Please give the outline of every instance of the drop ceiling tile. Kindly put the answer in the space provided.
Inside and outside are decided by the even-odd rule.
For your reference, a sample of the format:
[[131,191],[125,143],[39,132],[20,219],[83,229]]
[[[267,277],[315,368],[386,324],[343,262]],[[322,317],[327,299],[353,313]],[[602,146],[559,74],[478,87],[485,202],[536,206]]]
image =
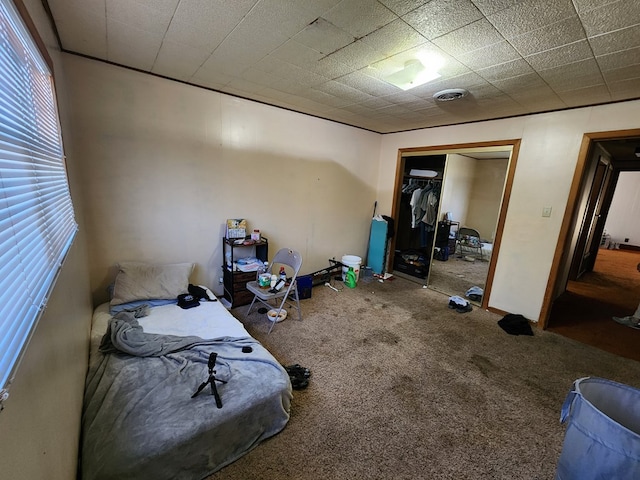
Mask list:
[[210,54],[207,50],[200,50],[188,47],[184,45],[168,41],[163,41],[152,68],[152,72],[161,75],[169,77],[174,77],[184,81],[190,79],[194,74],[207,59]]
[[368,117],[370,118],[374,116],[374,111],[372,108],[364,106],[363,104],[351,104],[344,107],[343,106],[343,110],[356,114],[356,115]]
[[603,75],[607,83],[607,84],[617,82],[636,79],[640,78],[640,64],[634,64],[636,65],[631,65],[621,68],[607,71],[602,73]]
[[565,109],[567,106],[555,92],[547,86],[542,86],[526,92],[521,92],[517,94],[511,94],[510,96],[514,102],[523,107],[524,111],[523,113],[528,113]]
[[355,41],[353,36],[322,18],[318,18],[293,37],[295,41],[325,55],[329,54]]
[[397,15],[401,16],[425,4],[431,0],[379,0],[379,1]]
[[580,17],[584,26],[587,36],[590,37],[635,25],[640,24],[640,2],[637,0],[621,0],[614,3],[611,3],[580,13]]
[[470,0],[433,0],[401,17],[406,21],[406,22],[428,39],[431,40],[446,34],[464,26],[472,23],[482,18],[482,14],[473,4]]
[[503,80],[492,82],[495,87],[509,95],[512,96],[521,92],[526,92],[534,89],[548,87],[544,80],[536,73],[532,73],[518,77],[514,77]]
[[180,2],[166,34],[167,40],[199,48],[208,48],[212,50],[219,45],[243,18],[256,2],[256,0],[240,0],[232,2],[227,2],[223,0],[191,0]]
[[530,65],[523,59],[519,59],[478,70],[477,73],[488,81],[493,83],[493,82],[529,74],[534,72]]
[[583,40],[525,57],[525,60],[537,71],[558,67],[566,64],[588,59],[593,58],[593,54],[587,40]]
[[604,84],[604,80],[595,59],[589,59],[578,62],[550,69],[544,70],[538,73],[556,92],[571,90]]
[[219,78],[218,74],[231,77],[237,77],[241,75],[243,71],[253,66],[251,63],[242,62],[237,59],[230,63],[227,58],[210,56],[198,70],[194,75],[195,78],[206,79]]
[[299,8],[304,10],[310,14],[314,18],[321,16],[341,2],[343,0],[279,0],[285,3],[287,9],[294,9]]
[[305,96],[310,99],[328,106],[328,107],[335,108],[342,107],[353,103],[349,100],[345,100],[344,98],[337,97],[328,93],[322,91],[315,88],[310,88],[306,93],[305,91]]
[[620,30],[605,34],[596,36],[589,38],[589,42],[595,55],[598,56],[622,51],[638,45],[638,38],[640,38],[640,25],[637,25],[625,28]]
[[397,87],[376,78],[367,75],[361,71],[356,71],[336,79],[336,81],[340,82],[367,93],[371,95],[386,95],[394,93],[397,91]]
[[238,62],[244,64],[252,65],[271,53],[281,45],[285,41],[285,37],[278,32],[265,33],[259,38],[248,38],[244,36],[240,27],[238,27],[214,50],[211,56],[214,59],[218,59],[230,64]]
[[349,100],[353,103],[363,102],[372,98],[372,96],[345,84],[332,80],[317,86],[316,89],[334,96]]
[[433,40],[434,43],[446,52],[452,55],[457,56],[488,46],[504,42],[504,39],[488,20],[483,18]]
[[294,38],[288,40],[274,50],[269,55],[269,57],[274,57],[280,60],[303,67],[307,66],[318,61],[324,57],[322,53],[304,44],[300,43]]
[[152,3],[146,4],[138,1],[124,0],[106,0],[106,7],[107,17],[120,22],[134,25],[139,29],[157,33],[165,33],[173,16],[175,10],[179,0],[172,0],[156,6]]
[[375,97],[371,99],[364,102],[362,102],[362,104],[374,110],[378,109],[392,105],[392,103],[385,99],[381,97]]
[[85,12],[95,15],[106,15],[106,0],[48,0],[47,2],[52,11],[53,16],[56,21],[61,18],[60,14],[64,8],[64,10],[85,10]]
[[191,77],[190,82],[200,86],[217,90],[221,90],[226,84],[234,78],[230,75],[222,73],[219,69],[204,66],[199,68],[197,72]]
[[[288,38],[291,38],[301,31],[318,17],[311,12],[301,8],[291,8],[290,4],[281,0],[260,0],[250,12],[245,17],[242,21],[246,28],[245,33],[253,32],[257,35],[261,35],[269,33],[277,33]],[[227,4],[232,2],[224,2]]]
[[382,54],[383,58],[426,44],[428,40],[399,18],[362,38],[363,42],[378,52]]
[[359,40],[333,53],[327,57],[332,59],[349,67],[353,70],[358,70],[379,61],[383,58],[381,54],[369,46],[361,40]]
[[[66,50],[92,56],[98,58],[106,58],[107,52],[107,36],[106,17],[104,13],[104,1],[97,3],[97,8],[93,9],[69,6],[62,4],[56,10],[54,18],[59,34],[62,46]],[[95,12],[103,12],[99,15]]]
[[573,107],[603,103],[611,101],[611,95],[608,89],[605,85],[597,85],[580,89],[570,90],[558,93],[558,95],[567,106]]
[[573,0],[576,9],[578,13],[581,13],[601,6],[604,4],[610,4],[615,2],[617,0]]
[[521,0],[472,0],[473,4],[484,14],[482,15],[488,16],[497,12],[511,7],[517,4]]
[[355,70],[329,57],[325,57],[315,62],[303,65],[305,68],[329,79],[336,79]]
[[225,91],[239,95],[244,96],[251,94],[256,94],[264,90],[265,86],[250,81],[242,78],[233,78],[225,87]]
[[377,1],[365,0],[344,0],[327,12],[323,14],[323,18],[337,27],[347,32],[355,38],[360,38],[378,29],[396,19],[397,16]]
[[473,70],[477,70],[515,60],[521,58],[517,51],[505,40],[501,42],[468,52],[457,57],[460,62]]
[[488,16],[488,19],[505,38],[509,39],[527,32],[540,29],[540,28],[571,17],[578,17],[570,0],[524,0],[511,7]]
[[523,34],[511,37],[509,41],[522,56],[526,56],[545,51],[582,40],[586,38],[581,24],[577,15]]
[[471,91],[478,86],[485,86],[489,83],[482,77],[474,72],[470,72],[454,77],[440,79],[422,86],[422,89],[413,89],[417,95],[424,98],[425,97],[431,98],[433,94],[443,89],[460,88]]
[[617,100],[636,99],[640,98],[639,91],[640,93],[640,79],[632,79],[629,80],[608,84],[608,87],[611,93],[613,100]]
[[634,65],[640,63],[640,46],[627,50],[599,56],[596,59],[602,71],[612,70],[623,67],[627,65]]
[[240,77],[233,77],[228,84],[232,84],[235,80],[239,78],[256,84],[260,84],[264,88],[272,88],[280,82],[283,77],[270,73],[265,72],[252,67],[245,69],[241,74]]
[[108,46],[107,59],[112,62],[122,65],[131,66],[144,71],[150,71],[153,66],[154,62],[162,43],[162,34],[135,29],[131,25],[123,23],[107,18]]

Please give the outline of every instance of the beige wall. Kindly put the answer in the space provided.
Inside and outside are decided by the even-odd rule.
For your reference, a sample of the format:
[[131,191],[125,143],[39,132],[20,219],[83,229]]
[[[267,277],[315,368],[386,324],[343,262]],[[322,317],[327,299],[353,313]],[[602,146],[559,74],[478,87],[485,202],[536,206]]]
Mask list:
[[439,220],[441,220],[445,212],[451,212],[451,220],[459,222],[461,226],[467,226],[468,211],[471,199],[473,181],[476,171],[476,160],[467,156],[456,154],[448,154],[446,159],[445,172],[441,195]]
[[[88,335],[91,312],[86,246],[77,178],[73,174],[75,160],[67,151],[69,172],[77,219],[81,229],[69,253],[44,314],[37,327],[18,369],[4,410],[0,412],[0,478],[8,480],[68,480],[76,478],[77,459],[82,401],[88,354]],[[67,117],[63,76],[56,44],[39,0],[25,2],[38,29],[49,48],[55,64],[61,120],[65,130]]]
[[478,230],[483,240],[494,241],[505,181],[509,159],[477,159],[475,173],[472,186],[466,225]]
[[[500,252],[488,306],[514,313],[519,313],[534,321],[538,320],[576,164],[583,134],[589,132],[629,129],[638,127],[639,100],[602,106],[464,125],[427,129],[383,136],[380,154],[380,181],[378,187],[379,210],[383,213],[390,211],[393,196],[394,178],[398,148],[447,145],[514,139],[522,139]],[[552,207],[552,217],[542,217],[542,209],[546,206]]]
[[71,55],[63,55],[73,111],[73,150],[81,161],[78,170],[86,208],[88,242],[91,261],[91,285],[96,303],[106,300],[105,288],[112,279],[112,267],[119,261],[179,262],[190,261],[197,263],[194,281],[204,282],[220,295],[223,289],[218,284],[222,266],[221,239],[226,218],[248,218],[249,229],[258,228],[270,241],[270,256],[285,245],[302,252],[304,274],[329,266],[328,258],[351,254],[363,257],[367,246],[370,221],[376,196],[380,135],[202,89]]

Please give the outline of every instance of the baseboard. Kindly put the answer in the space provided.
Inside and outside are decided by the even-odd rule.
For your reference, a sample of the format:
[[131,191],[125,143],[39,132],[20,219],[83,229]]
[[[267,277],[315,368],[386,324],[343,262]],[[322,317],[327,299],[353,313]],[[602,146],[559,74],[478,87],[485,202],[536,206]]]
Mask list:
[[619,249],[623,250],[627,250],[640,251],[640,246],[631,245],[627,244],[619,244]]

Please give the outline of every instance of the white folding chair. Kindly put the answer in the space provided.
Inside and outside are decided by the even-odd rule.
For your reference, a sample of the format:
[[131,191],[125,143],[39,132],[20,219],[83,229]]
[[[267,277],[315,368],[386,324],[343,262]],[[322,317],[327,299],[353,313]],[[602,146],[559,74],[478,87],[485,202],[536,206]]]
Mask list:
[[[274,257],[269,268],[268,273],[277,272],[281,265],[290,268],[293,272],[288,285],[283,287],[280,291],[273,293],[270,288],[261,288],[256,281],[247,282],[246,288],[255,295],[248,310],[247,314],[250,314],[256,300],[269,309],[275,310],[275,316],[269,329],[269,334],[280,317],[280,315],[286,303],[292,308],[297,309],[298,315],[298,319],[302,321],[302,317],[296,283],[296,279],[302,264],[302,258],[300,253],[291,249],[283,248],[278,251]],[[267,319],[271,320],[268,315]]]

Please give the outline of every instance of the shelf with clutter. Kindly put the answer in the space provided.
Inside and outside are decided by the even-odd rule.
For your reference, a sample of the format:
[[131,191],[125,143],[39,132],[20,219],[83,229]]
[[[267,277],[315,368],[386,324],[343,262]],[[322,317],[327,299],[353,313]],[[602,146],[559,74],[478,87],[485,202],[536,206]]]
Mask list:
[[246,219],[231,219],[227,221],[226,235],[222,238],[223,246],[222,250],[223,258],[222,268],[223,272],[224,298],[230,304],[231,308],[248,304],[254,296],[246,289],[246,283],[255,279],[258,268],[268,261],[268,239],[261,235],[260,231],[256,229],[247,235]]

